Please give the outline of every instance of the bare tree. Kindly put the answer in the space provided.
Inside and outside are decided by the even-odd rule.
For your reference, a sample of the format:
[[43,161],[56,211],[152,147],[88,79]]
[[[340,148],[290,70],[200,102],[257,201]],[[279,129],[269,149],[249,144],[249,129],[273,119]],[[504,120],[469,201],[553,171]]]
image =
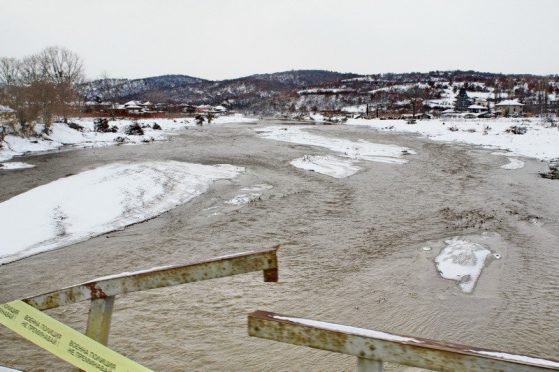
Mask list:
[[5,103],[15,110],[22,134],[28,135],[34,132],[34,121],[40,118],[45,125],[45,132],[49,131],[54,117],[58,115],[66,119],[71,105],[76,95],[76,88],[83,80],[83,64],[80,58],[74,53],[64,48],[56,47],[49,47],[38,53],[19,60],[11,58],[0,58],[0,82],[3,87],[0,97],[0,101]]
[[124,86],[122,80],[111,78],[105,71],[99,79],[98,90],[102,100],[110,102],[109,111],[112,119],[114,119],[116,111],[116,107],[118,100],[121,96],[123,92]]
[[83,82],[84,78],[83,67],[83,63],[80,57],[75,53],[63,47],[47,47],[37,55],[41,77],[48,83],[53,84],[56,92],[54,103],[55,113],[61,116],[66,120],[68,115],[68,110],[75,99],[77,94],[76,87]]
[[426,96],[425,90],[417,86],[413,86],[404,92],[403,95],[406,99],[410,101],[410,105],[412,109],[412,113],[414,120],[416,115],[417,111],[421,106]]
[[31,89],[29,85],[25,84],[23,72],[23,65],[22,61],[12,58],[0,58],[0,103],[6,105],[15,110],[16,115],[17,125],[12,125],[13,132],[17,134],[26,134],[33,131],[32,122],[38,117],[37,107],[33,104],[33,100],[31,96]]

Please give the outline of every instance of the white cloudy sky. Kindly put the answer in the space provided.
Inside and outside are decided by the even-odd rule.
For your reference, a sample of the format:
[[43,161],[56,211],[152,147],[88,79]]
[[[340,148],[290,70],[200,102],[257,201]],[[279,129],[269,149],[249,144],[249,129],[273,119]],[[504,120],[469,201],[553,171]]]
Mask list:
[[84,60],[88,77],[94,78],[105,72],[115,77],[140,77],[176,73],[212,79],[233,78],[251,74],[297,69],[322,69],[360,73],[401,72],[455,69],[473,69],[492,72],[554,74],[559,73],[559,0],[553,0],[340,0],[121,0],[0,0],[0,56],[22,57],[51,45],[64,46],[78,53]]

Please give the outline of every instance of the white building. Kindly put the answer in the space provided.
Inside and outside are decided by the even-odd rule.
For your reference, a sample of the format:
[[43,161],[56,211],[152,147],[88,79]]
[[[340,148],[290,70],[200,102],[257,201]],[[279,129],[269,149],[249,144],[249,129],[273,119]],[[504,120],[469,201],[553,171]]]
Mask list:
[[487,110],[487,107],[477,104],[473,104],[469,106],[468,107],[468,111],[471,113],[479,113],[483,112]]
[[518,115],[522,113],[524,108],[524,104],[521,103],[516,100],[505,100],[500,102],[495,105],[495,110],[500,112],[504,115],[508,115],[513,116]]

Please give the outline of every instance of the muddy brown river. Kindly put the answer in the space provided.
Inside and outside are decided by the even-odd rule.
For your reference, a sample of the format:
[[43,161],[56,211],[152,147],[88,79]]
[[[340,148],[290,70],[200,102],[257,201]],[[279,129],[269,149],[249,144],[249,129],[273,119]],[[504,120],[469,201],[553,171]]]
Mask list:
[[[396,333],[543,357],[559,358],[559,182],[540,178],[537,173],[547,168],[545,163],[525,158],[526,167],[512,171],[498,168],[509,161],[478,147],[435,142],[410,135],[378,132],[368,128],[347,126],[316,126],[308,130],[319,135],[405,146],[417,152],[403,165],[361,161],[362,170],[351,177],[339,179],[293,167],[289,161],[306,155],[331,154],[330,150],[259,138],[254,129],[279,122],[263,121],[256,123],[191,128],[167,142],[93,149],[74,149],[23,158],[36,168],[0,173],[0,201],[59,178],[113,162],[174,160],[206,164],[226,163],[246,167],[246,173],[233,180],[216,182],[205,194],[154,219],[79,243],[0,266],[0,303],[65,287],[104,275],[198,260],[280,244],[280,283],[263,283],[261,272],[117,296],[108,346],[155,371],[353,371],[357,365],[354,357],[248,337],[245,316],[256,309]],[[463,293],[454,281],[442,279],[433,264],[444,240],[457,236],[483,242],[503,257],[487,263],[472,294]],[[65,371],[73,368],[0,326],[0,365],[31,371]],[[47,311],[51,316],[80,331],[84,332],[89,303],[81,303]],[[272,185],[259,199],[243,206],[224,203],[255,183]],[[427,245],[434,248],[429,252],[421,248]]]

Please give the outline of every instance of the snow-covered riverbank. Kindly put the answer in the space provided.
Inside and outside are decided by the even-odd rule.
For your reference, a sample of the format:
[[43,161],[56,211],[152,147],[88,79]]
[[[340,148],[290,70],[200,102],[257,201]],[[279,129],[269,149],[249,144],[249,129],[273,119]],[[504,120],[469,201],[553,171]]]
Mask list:
[[[427,137],[433,141],[457,142],[482,146],[490,148],[510,151],[509,156],[524,156],[548,161],[559,157],[559,131],[557,127],[551,127],[549,123],[543,122],[539,119],[524,119],[503,118],[499,119],[481,119],[477,120],[451,119],[418,120],[416,124],[407,124],[405,120],[351,119],[347,120],[348,125],[368,126],[377,130],[416,133]],[[526,128],[526,134],[517,134],[507,131],[513,126]]]
[[[24,168],[24,166],[19,167],[10,163],[4,163],[17,156],[33,153],[38,153],[55,150],[67,145],[82,147],[100,147],[120,144],[124,143],[137,144],[166,140],[171,136],[185,129],[196,125],[194,118],[180,118],[172,119],[160,118],[132,120],[128,119],[109,121],[109,127],[116,127],[115,132],[95,132],[94,127],[94,118],[73,118],[68,121],[81,126],[81,130],[74,129],[63,123],[53,123],[51,134],[27,138],[11,135],[6,136],[0,150],[0,170],[19,169]],[[211,124],[221,124],[251,122],[257,120],[238,115],[217,116]],[[126,135],[126,128],[134,123],[138,123],[144,131],[144,135]],[[38,132],[42,131],[42,125],[37,125]]]
[[128,164],[111,164],[54,181],[38,187],[0,203],[0,264],[9,262],[41,252],[58,248],[136,223],[152,218],[205,192],[213,181],[233,178],[243,172],[244,168],[227,165],[218,165],[212,166],[172,161]]

